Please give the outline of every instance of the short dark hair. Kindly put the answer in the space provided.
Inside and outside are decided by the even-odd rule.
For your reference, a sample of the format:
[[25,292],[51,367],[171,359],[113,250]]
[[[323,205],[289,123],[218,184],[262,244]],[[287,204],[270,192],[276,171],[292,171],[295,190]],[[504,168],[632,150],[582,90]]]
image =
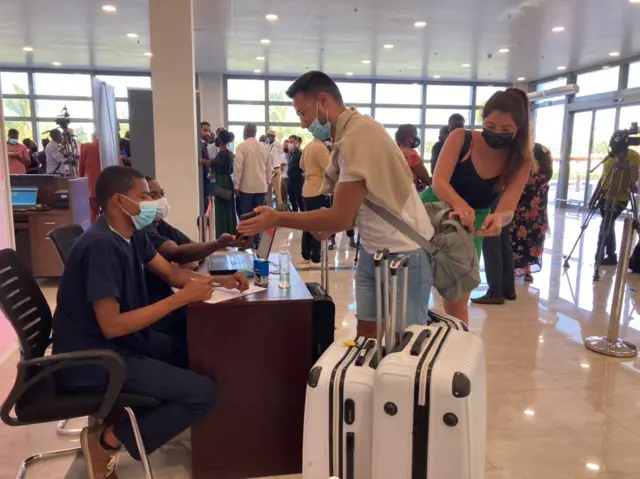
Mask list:
[[131,167],[119,166],[111,166],[104,169],[100,174],[97,179],[95,187],[96,195],[97,200],[102,211],[106,211],[106,208],[109,201],[115,194],[120,194],[124,195],[133,188],[136,180],[146,178],[143,174]]
[[200,124],[201,129],[204,126],[211,126],[211,124],[210,123],[206,121],[202,121]]
[[459,113],[455,113],[449,117],[448,123],[449,127],[457,125],[464,125],[466,121],[464,117],[460,114]]
[[44,148],[45,147],[50,143],[50,140],[46,138],[43,138],[41,141],[41,142]]
[[234,142],[235,138],[235,135],[227,130],[223,130],[219,132],[218,137],[218,138],[222,144],[228,144]]
[[149,176],[145,176],[145,180],[148,182],[153,181],[156,179],[154,178]]
[[412,136],[417,136],[417,129],[414,125],[410,124],[404,124],[399,127],[395,134],[395,139],[397,143],[402,143],[406,141],[408,137]]
[[246,138],[251,138],[256,136],[257,132],[257,126],[253,123],[249,123],[245,125],[244,130],[244,134]]
[[293,83],[286,92],[287,96],[293,99],[297,94],[301,93],[314,97],[320,93],[327,93],[333,97],[338,103],[343,104],[344,102],[340,91],[337,85],[329,76],[322,72],[318,71],[312,71],[304,74],[294,81]]
[[8,136],[19,136],[19,134],[18,130],[12,128],[8,130]]

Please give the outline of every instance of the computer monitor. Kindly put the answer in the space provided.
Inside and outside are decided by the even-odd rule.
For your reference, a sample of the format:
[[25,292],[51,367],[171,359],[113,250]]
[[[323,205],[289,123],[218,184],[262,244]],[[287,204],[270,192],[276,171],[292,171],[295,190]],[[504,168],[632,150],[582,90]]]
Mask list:
[[36,206],[37,202],[38,188],[36,187],[11,187],[11,200],[13,208],[31,208]]

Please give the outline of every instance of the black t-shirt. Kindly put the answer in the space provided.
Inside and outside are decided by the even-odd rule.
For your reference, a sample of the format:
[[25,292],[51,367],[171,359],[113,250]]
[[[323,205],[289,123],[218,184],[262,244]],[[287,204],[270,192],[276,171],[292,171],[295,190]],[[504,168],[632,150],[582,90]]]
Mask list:
[[298,148],[289,155],[288,160],[288,164],[287,175],[290,180],[299,180],[303,178],[303,172],[300,167],[300,163],[302,156],[302,151]]
[[[179,246],[193,242],[186,235],[161,219],[157,224],[152,225],[142,230],[147,236],[153,246],[157,251],[166,241],[173,241]],[[171,286],[164,280],[149,270],[145,270],[146,279],[149,301],[152,304],[168,297],[173,293]]]
[[114,296],[119,301],[121,313],[136,310],[149,304],[144,269],[157,253],[146,234],[137,231],[128,241],[112,230],[102,215],[76,242],[71,250],[58,288],[57,305],[53,320],[53,352],[60,353],[96,349],[112,349],[120,352],[155,357],[163,357],[165,345],[161,337],[147,328],[132,334],[109,340],[103,334],[98,324],[92,302]]

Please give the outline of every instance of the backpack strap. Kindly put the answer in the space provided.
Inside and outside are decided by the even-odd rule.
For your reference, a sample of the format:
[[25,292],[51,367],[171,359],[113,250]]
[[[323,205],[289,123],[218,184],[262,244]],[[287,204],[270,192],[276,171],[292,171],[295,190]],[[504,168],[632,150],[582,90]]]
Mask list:
[[469,151],[471,147],[472,139],[472,131],[466,130],[465,133],[465,139],[459,155],[458,162],[459,163],[463,160]]

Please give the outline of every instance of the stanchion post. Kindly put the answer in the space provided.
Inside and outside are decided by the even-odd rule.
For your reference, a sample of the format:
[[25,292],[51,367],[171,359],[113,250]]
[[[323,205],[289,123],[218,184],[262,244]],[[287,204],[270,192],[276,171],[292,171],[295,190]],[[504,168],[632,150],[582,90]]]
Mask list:
[[630,213],[625,216],[619,265],[616,273],[608,334],[604,337],[595,336],[586,338],[584,343],[587,348],[595,352],[609,356],[621,358],[629,358],[638,356],[638,350],[635,344],[619,339],[619,331],[623,306],[627,274],[633,240],[635,218]]

